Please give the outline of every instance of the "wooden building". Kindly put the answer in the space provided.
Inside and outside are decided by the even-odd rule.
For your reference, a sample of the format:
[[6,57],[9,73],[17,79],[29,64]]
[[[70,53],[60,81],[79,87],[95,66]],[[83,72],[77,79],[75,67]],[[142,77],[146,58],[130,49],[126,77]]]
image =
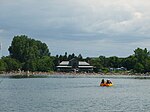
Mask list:
[[72,72],[70,71],[75,72],[93,72],[93,66],[92,66],[88,63],[84,61],[78,61],[78,59],[74,58],[69,61],[62,61],[59,65],[58,67],[57,65],[57,71],[66,72]]

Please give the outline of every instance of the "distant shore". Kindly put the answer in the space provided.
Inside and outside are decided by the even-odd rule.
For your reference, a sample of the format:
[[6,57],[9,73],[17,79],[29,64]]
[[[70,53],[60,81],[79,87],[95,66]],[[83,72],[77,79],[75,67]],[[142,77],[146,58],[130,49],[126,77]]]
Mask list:
[[31,76],[44,76],[59,75],[66,75],[70,76],[68,75],[83,76],[119,76],[117,75],[122,76],[150,76],[150,73],[143,74],[141,73],[132,73],[122,72],[116,73],[112,72],[104,73],[100,72],[102,73],[82,73],[68,72],[31,72],[27,71],[29,72],[4,72],[0,74],[0,76],[8,77],[15,76],[28,76],[26,77]]

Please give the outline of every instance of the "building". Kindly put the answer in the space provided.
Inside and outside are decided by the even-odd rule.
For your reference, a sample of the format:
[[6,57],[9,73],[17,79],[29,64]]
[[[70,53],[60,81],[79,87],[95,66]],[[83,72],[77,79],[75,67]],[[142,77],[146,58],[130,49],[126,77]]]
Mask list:
[[75,72],[93,72],[93,66],[92,66],[88,63],[84,61],[78,61],[78,59],[74,58],[69,61],[63,61],[57,66],[57,70],[63,72],[72,72],[70,71]]
[[109,68],[109,71],[126,71],[128,69],[124,67],[119,67],[121,68]]

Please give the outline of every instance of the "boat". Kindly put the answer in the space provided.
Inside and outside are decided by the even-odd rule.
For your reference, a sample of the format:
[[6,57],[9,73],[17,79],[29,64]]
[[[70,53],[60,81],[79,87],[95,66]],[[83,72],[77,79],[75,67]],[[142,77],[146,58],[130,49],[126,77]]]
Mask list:
[[101,83],[100,86],[103,86],[110,87],[114,85],[111,83],[107,84],[109,83]]
[[106,86],[105,83],[101,83],[100,86]]
[[114,85],[111,83],[109,84],[105,84],[106,87],[109,87]]

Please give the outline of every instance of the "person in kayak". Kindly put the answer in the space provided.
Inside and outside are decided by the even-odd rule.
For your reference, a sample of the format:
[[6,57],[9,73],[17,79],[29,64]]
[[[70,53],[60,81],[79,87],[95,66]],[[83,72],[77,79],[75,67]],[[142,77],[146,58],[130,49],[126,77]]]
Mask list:
[[106,82],[106,84],[112,84],[112,82],[108,79]]
[[101,84],[104,84],[105,82],[103,78],[101,81]]

